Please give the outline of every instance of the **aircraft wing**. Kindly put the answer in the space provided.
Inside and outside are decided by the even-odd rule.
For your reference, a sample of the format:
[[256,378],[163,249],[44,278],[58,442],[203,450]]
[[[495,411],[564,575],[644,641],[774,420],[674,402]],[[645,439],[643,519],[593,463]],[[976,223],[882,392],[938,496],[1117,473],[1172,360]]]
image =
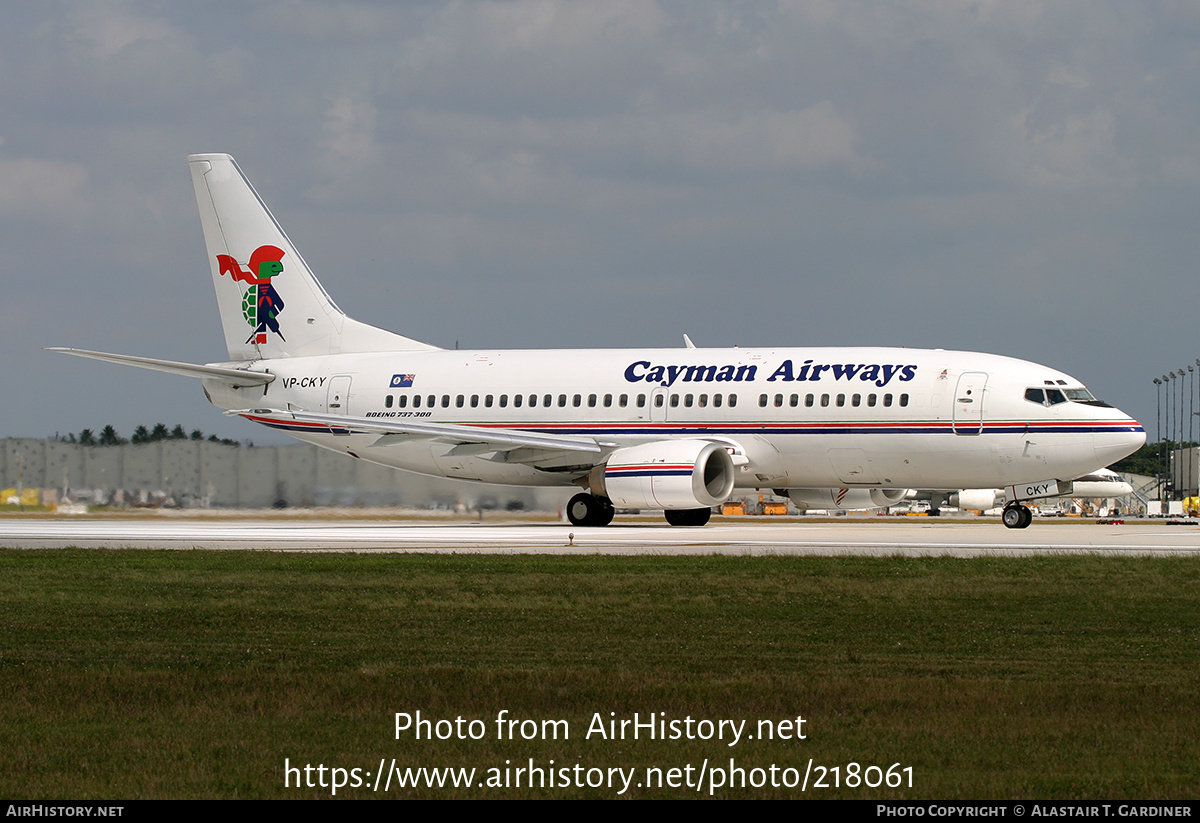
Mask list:
[[490,446],[500,451],[525,448],[598,454],[618,444],[600,442],[590,438],[573,437],[548,433],[536,433],[507,428],[463,425],[389,419],[367,418],[270,409],[229,410],[226,414],[240,416],[257,423],[295,433],[306,431],[341,434],[357,432],[403,435],[468,445]]
[[46,350],[184,376],[202,379],[217,379],[234,386],[260,386],[272,382],[276,376],[272,374],[228,367],[190,364],[181,362],[61,347],[48,347]]

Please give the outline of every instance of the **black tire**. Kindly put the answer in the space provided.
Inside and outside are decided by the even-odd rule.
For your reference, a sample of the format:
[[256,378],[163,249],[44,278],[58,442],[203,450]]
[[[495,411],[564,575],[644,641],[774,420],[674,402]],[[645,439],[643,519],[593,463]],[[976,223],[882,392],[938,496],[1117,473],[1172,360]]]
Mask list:
[[615,513],[615,509],[611,502],[605,499],[597,498],[601,504],[601,506],[595,526],[608,526],[614,518]]
[[711,515],[711,508],[699,508],[701,509],[677,510],[666,510],[664,514],[667,521],[671,526],[690,527],[698,527],[706,525]]
[[1025,517],[1021,510],[1028,512],[1027,508],[1019,506],[1006,506],[1002,513],[1002,522],[1008,528],[1012,529],[1023,528],[1029,524],[1025,522]]
[[1027,506],[1020,506],[1022,517],[1021,523],[1016,527],[1022,529],[1027,528],[1031,525],[1033,517],[1032,511]]
[[614,507],[609,501],[588,493],[579,493],[571,498],[567,505],[567,516],[572,525],[584,527],[605,526],[611,522],[615,513]]

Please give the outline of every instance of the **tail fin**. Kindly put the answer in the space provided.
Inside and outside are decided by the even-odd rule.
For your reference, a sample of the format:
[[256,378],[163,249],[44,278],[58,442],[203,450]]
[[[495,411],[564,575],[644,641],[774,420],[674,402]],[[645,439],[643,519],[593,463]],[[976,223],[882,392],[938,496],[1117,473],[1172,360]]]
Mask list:
[[351,319],[334,304],[229,154],[196,154],[189,160],[230,360],[239,360],[378,351],[426,350],[437,348]]

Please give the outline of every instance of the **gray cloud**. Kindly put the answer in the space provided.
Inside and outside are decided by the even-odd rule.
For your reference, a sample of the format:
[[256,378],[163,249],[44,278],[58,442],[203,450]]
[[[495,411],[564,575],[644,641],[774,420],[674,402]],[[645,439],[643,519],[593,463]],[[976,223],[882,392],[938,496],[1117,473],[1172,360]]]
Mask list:
[[1103,397],[1144,418],[1154,414],[1151,376],[1195,357],[1187,288],[1197,247],[1194,219],[1200,175],[1200,14],[1189,6],[1094,2],[711,2],[514,2],[169,4],[128,2],[6,4],[0,51],[0,245],[4,250],[3,361],[8,385],[35,389],[5,394],[6,434],[45,434],[113,422],[120,429],[160,419],[245,438],[268,435],[217,416],[189,382],[52,357],[40,346],[74,345],[192,360],[221,359],[220,335],[184,156],[197,150],[235,154],[342,308],[361,318],[440,345],[523,347],[677,345],[686,331],[701,345],[913,345],[994,351],[1047,363],[1078,375]]

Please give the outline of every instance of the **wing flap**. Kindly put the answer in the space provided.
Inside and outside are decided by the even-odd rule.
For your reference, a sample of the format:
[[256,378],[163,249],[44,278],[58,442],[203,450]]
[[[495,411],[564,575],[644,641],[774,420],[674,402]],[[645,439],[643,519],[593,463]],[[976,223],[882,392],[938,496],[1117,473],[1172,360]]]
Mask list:
[[316,432],[343,434],[363,432],[433,439],[469,446],[481,446],[480,451],[526,448],[599,454],[603,451],[602,445],[591,439],[545,433],[529,432],[507,428],[355,417],[269,409],[248,409],[225,412],[265,425],[295,432],[305,430]]

